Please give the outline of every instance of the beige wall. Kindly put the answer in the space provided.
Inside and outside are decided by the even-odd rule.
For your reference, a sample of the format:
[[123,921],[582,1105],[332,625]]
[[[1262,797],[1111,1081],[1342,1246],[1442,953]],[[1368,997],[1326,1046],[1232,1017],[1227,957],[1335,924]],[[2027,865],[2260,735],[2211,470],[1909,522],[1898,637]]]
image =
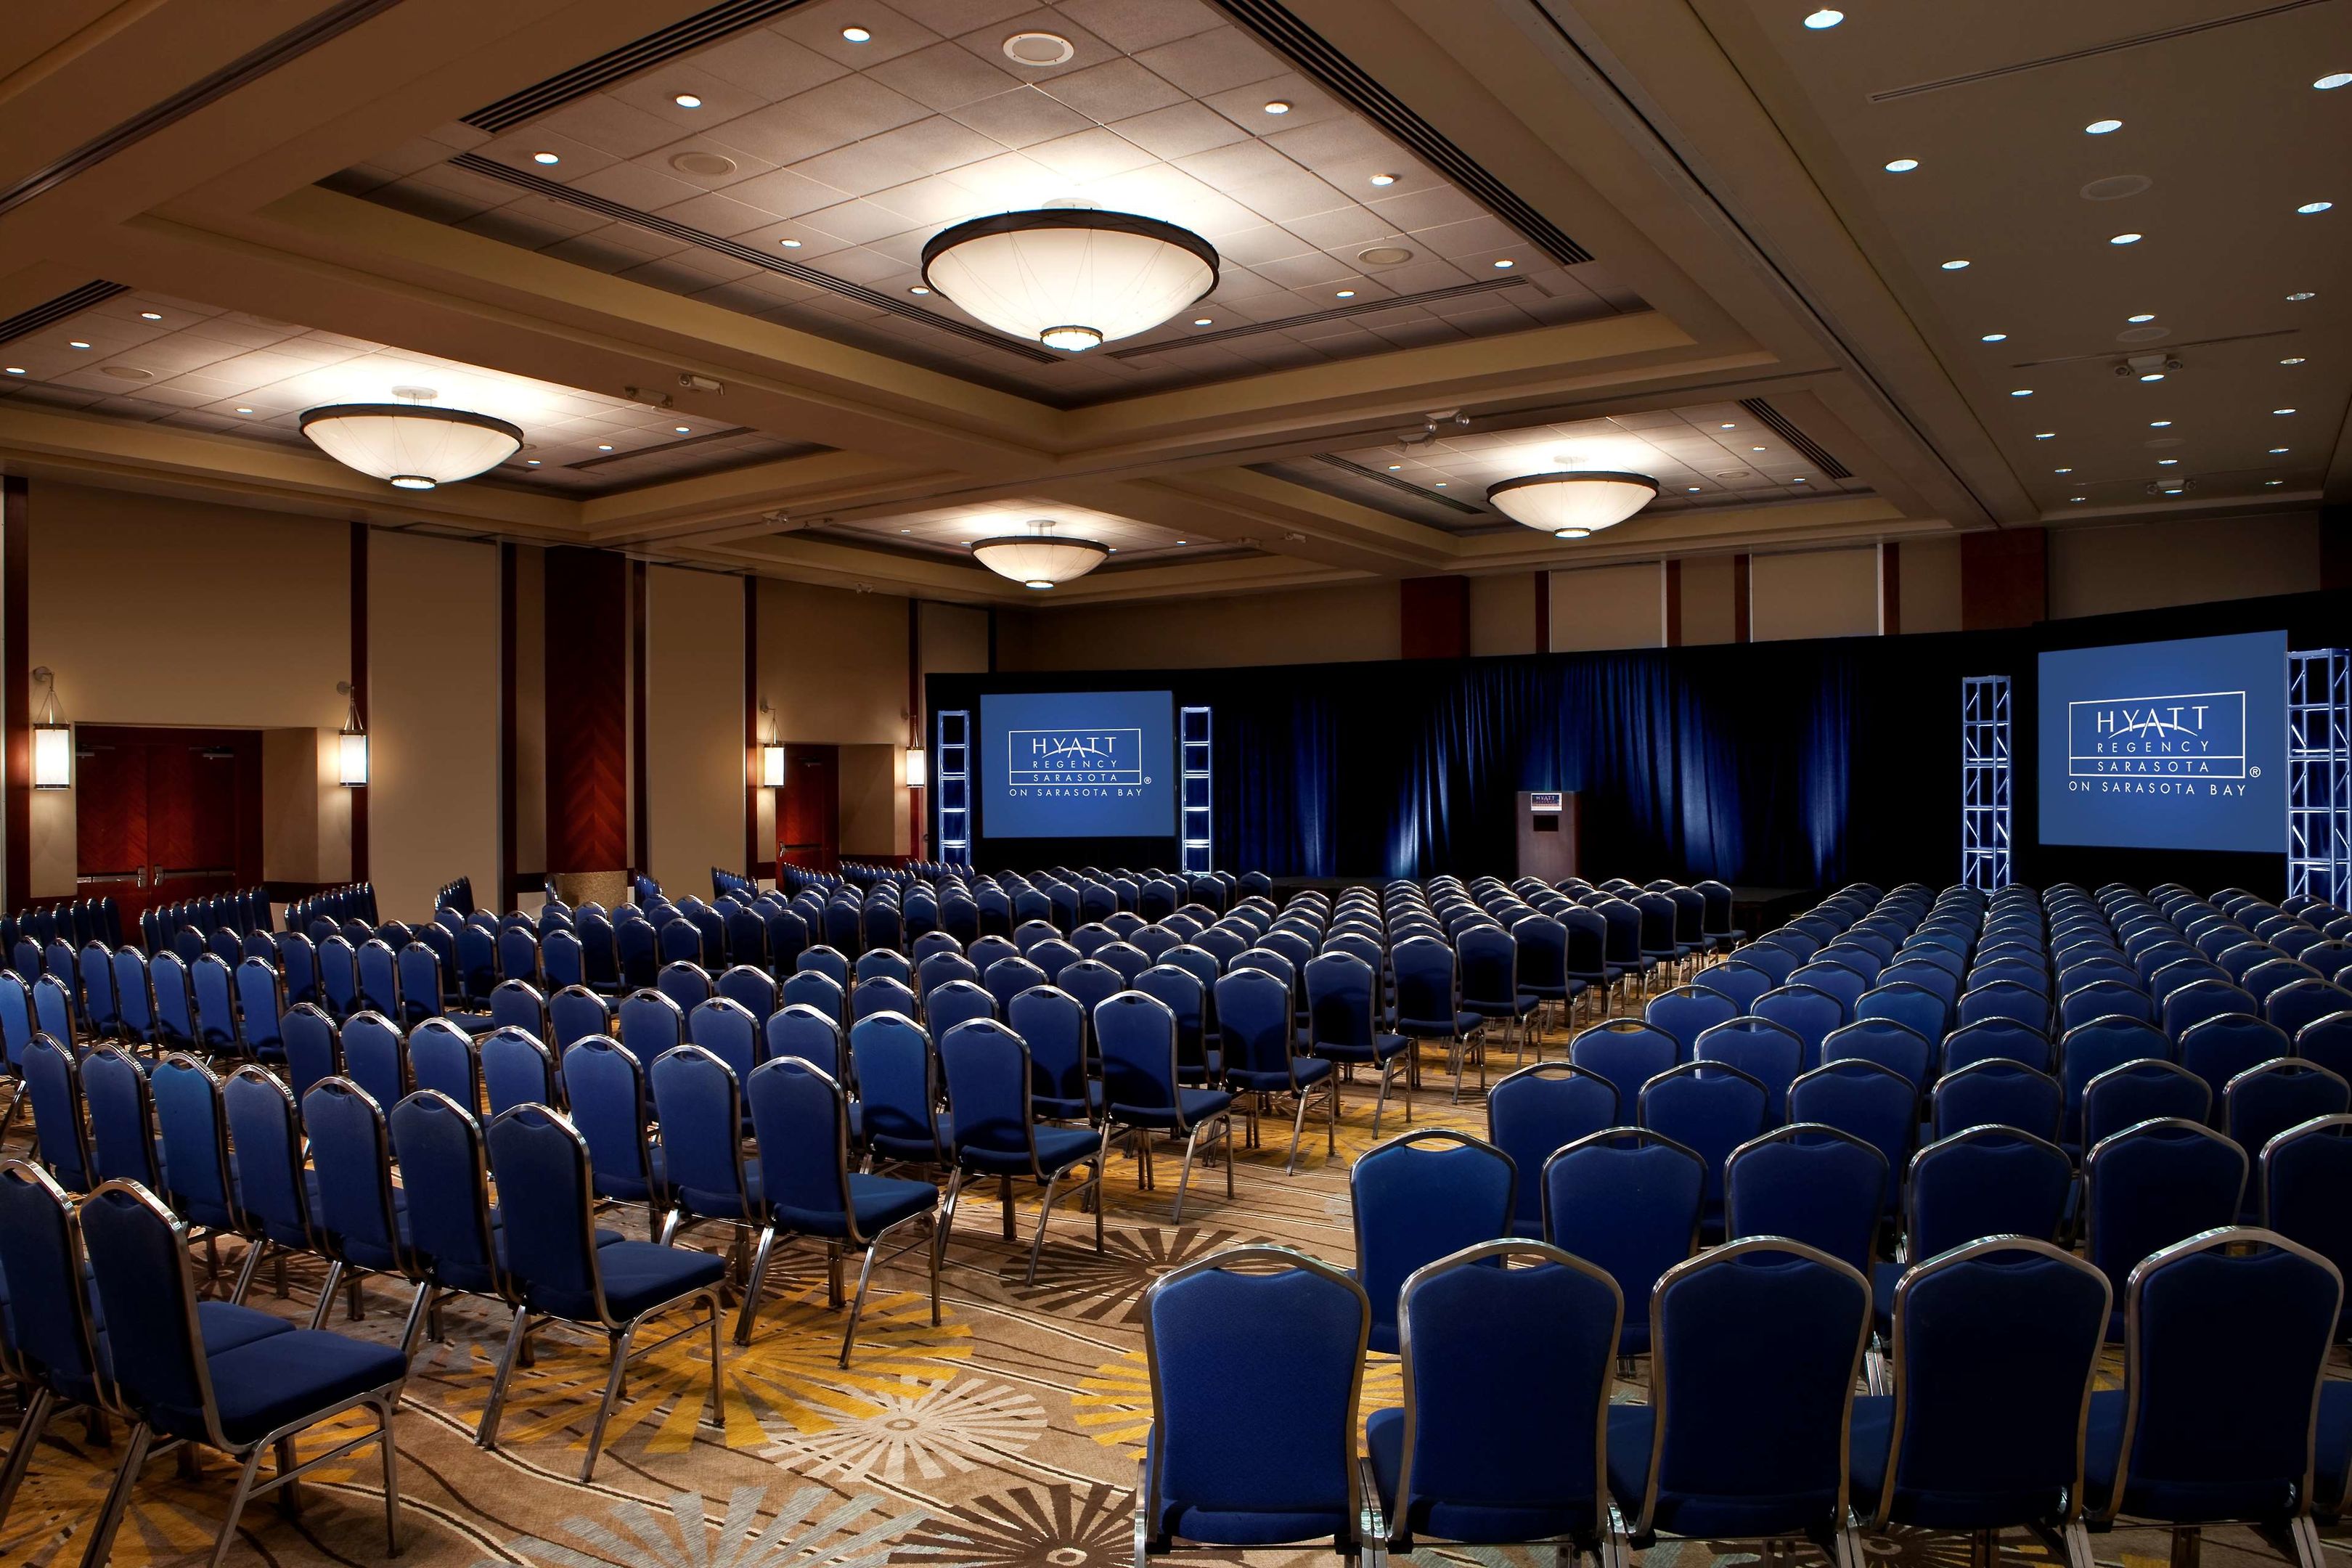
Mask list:
[[1681,625],[1682,643],[1686,646],[1725,644],[1734,641],[1738,631],[1736,593],[1738,577],[1734,557],[1727,555],[1687,557],[1680,561]]
[[[333,688],[349,675],[349,537],[345,524],[35,480],[27,496],[30,664],[55,671],[59,706],[69,720],[79,722],[334,731],[342,721],[345,703]],[[267,765],[265,779],[266,875],[308,862],[349,870],[349,814],[341,791],[322,795],[313,779],[307,819],[299,799],[276,811]],[[67,792],[39,792],[32,798],[29,891],[30,898],[66,897],[76,890],[76,799]],[[315,837],[307,847],[289,837],[306,821]],[[300,769],[289,766],[278,775],[281,787],[295,788]]]
[[1134,604],[999,612],[999,668],[1014,671],[1170,668],[1174,668],[1391,659],[1401,657],[1399,589],[1394,579],[1326,587]]
[[[899,596],[850,592],[763,579],[758,585],[758,693],[768,700],[781,742],[840,745],[839,805],[842,851],[846,854],[908,854],[909,807],[903,782],[903,754],[908,730],[908,623],[910,601]],[[773,791],[761,789],[760,828],[763,855],[773,853]]]
[[650,874],[677,898],[688,890],[707,897],[712,867],[743,869],[746,752],[743,737],[743,582],[738,577],[656,565],[650,569],[647,595],[647,769]]
[[379,531],[371,538],[369,564],[370,765],[369,836],[370,874],[384,917],[415,920],[429,915],[436,889],[460,875],[470,877],[478,901],[493,902],[498,890],[499,668],[499,559],[496,546]]
[[2050,612],[2054,619],[2231,599],[2314,591],[2320,584],[2320,521],[2315,512],[2236,519],[2170,519],[2108,527],[2088,525],[2051,530],[2049,570]]
[[1897,559],[1899,587],[1899,625],[1902,634],[1950,632],[1962,628],[1958,539],[1906,540],[1900,543]]
[[850,857],[876,857],[909,854],[909,807],[903,779],[903,747],[884,744],[844,745],[838,751],[839,840],[841,854]]
[[1571,651],[1662,647],[1664,643],[1664,573],[1660,561],[1555,571],[1551,575],[1551,650]]
[[1878,630],[1878,553],[1874,547],[1751,556],[1750,627],[1753,641],[1876,634]]
[[1527,654],[1536,651],[1536,595],[1549,589],[1542,574],[1516,573],[1469,579],[1469,653],[1474,656]]

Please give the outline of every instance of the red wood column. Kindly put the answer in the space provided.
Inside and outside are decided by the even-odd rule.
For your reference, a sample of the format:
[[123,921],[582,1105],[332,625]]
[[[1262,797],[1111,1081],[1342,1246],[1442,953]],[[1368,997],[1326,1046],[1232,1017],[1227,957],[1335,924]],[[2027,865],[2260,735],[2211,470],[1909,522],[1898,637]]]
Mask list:
[[19,909],[28,902],[31,889],[30,867],[31,748],[30,737],[28,481],[21,476],[0,477],[0,619],[5,619],[4,651],[0,651],[0,681],[5,681],[5,908]]
[[758,821],[759,791],[761,787],[758,640],[758,577],[747,574],[743,580],[743,668],[745,802],[745,876],[756,880],[761,874],[762,855],[759,840]]
[[1879,548],[1880,635],[1895,636],[1901,633],[1900,574],[1900,547],[1898,542],[1883,542]]
[[1681,647],[1684,642],[1684,626],[1681,563],[1680,559],[1669,558],[1664,562],[1664,624],[1665,647]]
[[[361,521],[352,521],[349,532],[351,649],[350,665],[351,700],[356,710],[362,728],[372,731],[369,696],[369,525]],[[369,843],[369,798],[373,785],[345,791],[351,801],[351,879],[356,883],[371,878]]]
[[1733,555],[1733,580],[1734,642],[1745,644],[1751,641],[1751,556],[1745,552]]
[[2048,618],[2048,532],[2040,527],[1969,531],[1960,535],[1962,629],[1972,630],[2013,628],[2032,625]]
[[518,808],[519,735],[517,710],[519,671],[518,637],[519,549],[512,542],[499,544],[499,910],[504,911],[518,907]]
[[1407,578],[1400,582],[1400,649],[1404,658],[1458,658],[1467,656],[1469,645],[1469,601],[1467,578],[1455,576]]
[[632,866],[637,873],[649,875],[650,857],[648,709],[648,566],[643,560],[628,563],[631,705],[628,735],[635,803]]
[[628,637],[627,561],[617,552],[559,546],[545,552],[546,812],[547,869],[551,872],[619,871],[628,860],[626,697]]

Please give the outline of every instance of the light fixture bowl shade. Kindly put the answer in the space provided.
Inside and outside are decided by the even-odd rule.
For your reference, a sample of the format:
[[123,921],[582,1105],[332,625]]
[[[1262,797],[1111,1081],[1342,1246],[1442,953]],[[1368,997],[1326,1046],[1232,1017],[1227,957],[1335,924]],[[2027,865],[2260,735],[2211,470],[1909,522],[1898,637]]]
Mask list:
[[1539,473],[1500,481],[1489,487],[1486,497],[1491,505],[1519,524],[1563,538],[1581,538],[1620,523],[1640,511],[1659,493],[1655,479],[1628,471],[1590,470]]
[[986,568],[1000,575],[1032,587],[1048,587],[1083,576],[1107,559],[1108,548],[1094,542],[1049,533],[1034,533],[988,538],[973,542],[969,547],[973,556]]
[[32,725],[33,749],[33,787],[37,790],[64,790],[72,787],[75,752],[72,727],[67,723],[44,721]]
[[350,468],[407,489],[425,489],[474,477],[509,458],[520,448],[524,433],[511,423],[477,413],[425,404],[334,404],[308,410],[299,417],[302,433],[330,457]]
[[979,320],[1015,338],[1073,353],[1144,331],[1161,324],[1208,294],[1218,281],[1218,252],[1203,238],[1176,226],[1138,215],[1084,208],[1045,208],[993,215],[949,227],[932,237],[922,252],[923,282]]

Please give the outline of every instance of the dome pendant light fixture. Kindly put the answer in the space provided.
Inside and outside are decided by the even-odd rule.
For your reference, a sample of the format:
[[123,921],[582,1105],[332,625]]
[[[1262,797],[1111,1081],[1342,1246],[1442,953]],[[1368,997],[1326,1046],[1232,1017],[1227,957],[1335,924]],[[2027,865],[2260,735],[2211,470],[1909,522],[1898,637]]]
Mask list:
[[1085,575],[1107,558],[1108,548],[1098,542],[1055,534],[1052,520],[1031,520],[1029,533],[986,538],[973,542],[969,547],[973,556],[990,571],[1035,590],[1045,590]]
[[943,230],[927,242],[922,254],[922,282],[979,320],[1017,339],[1075,353],[1152,329],[1178,315],[1211,292],[1218,279],[1219,255],[1205,239],[1181,227],[1143,216],[1077,206],[1052,206],[983,216]]
[[1659,491],[1655,479],[1626,470],[1552,471],[1510,479],[1490,485],[1486,497],[1490,504],[1517,523],[1568,540],[1582,539],[1628,520],[1651,502]]
[[510,458],[522,447],[523,432],[512,424],[478,413],[432,405],[433,388],[404,386],[393,389],[399,402],[385,404],[341,404],[311,408],[300,416],[300,431],[330,457],[350,468],[408,490],[425,490],[474,477]]

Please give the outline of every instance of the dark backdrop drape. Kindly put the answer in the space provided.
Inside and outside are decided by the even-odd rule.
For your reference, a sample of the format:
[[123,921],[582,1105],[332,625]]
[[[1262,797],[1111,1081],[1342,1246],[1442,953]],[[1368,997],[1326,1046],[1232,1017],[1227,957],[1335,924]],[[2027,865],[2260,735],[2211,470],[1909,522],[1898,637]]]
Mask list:
[[[1559,789],[1581,795],[1583,866],[1591,876],[1714,878],[1748,886],[1821,887],[1851,879],[1948,880],[1958,866],[1958,677],[2008,672],[2018,684],[2017,839],[2021,876],[2134,876],[2124,851],[2084,857],[2035,847],[2030,745],[2033,657],[2040,649],[2285,626],[2294,647],[2341,646],[2352,634],[2352,596],[2339,592],[2050,623],[2022,630],[1507,658],[1194,670],[930,676],[930,709],[973,708],[983,690],[1172,689],[1178,702],[1213,708],[1215,862],[1224,868],[1305,877],[1508,873],[1516,857],[1516,792]],[[987,840],[983,816],[976,859],[985,868],[1102,858],[1100,841]],[[2255,886],[2264,857],[2212,857],[2211,876]],[[2193,879],[2204,858],[2174,856],[2164,874]]]

